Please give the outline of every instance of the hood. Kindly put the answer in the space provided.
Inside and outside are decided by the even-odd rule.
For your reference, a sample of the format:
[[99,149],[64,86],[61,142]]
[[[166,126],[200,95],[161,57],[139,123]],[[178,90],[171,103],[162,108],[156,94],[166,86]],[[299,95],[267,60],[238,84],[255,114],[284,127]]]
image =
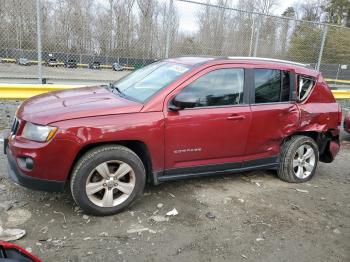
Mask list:
[[96,86],[92,87],[88,87],[71,89],[47,93],[33,97],[23,102],[16,115],[21,119],[38,124],[45,125],[54,122],[71,119],[96,116],[119,114],[138,112],[141,110],[143,105],[139,103],[125,99],[113,93],[102,86]]

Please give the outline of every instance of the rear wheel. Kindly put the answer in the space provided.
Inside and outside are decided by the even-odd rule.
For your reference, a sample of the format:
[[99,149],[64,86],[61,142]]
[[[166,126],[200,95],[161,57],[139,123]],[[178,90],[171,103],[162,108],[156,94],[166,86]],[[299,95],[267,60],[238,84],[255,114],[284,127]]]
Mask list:
[[316,143],[312,138],[305,136],[294,136],[283,145],[282,147],[280,159],[280,165],[278,171],[278,176],[283,180],[288,182],[297,183],[303,182],[307,181],[311,179],[315,173],[319,160],[319,152],[318,147]]
[[109,215],[118,213],[137,199],[142,193],[145,183],[145,170],[142,162],[134,152],[125,147],[117,145],[109,145],[96,148],[83,155],[76,165],[73,171],[71,181],[71,189],[73,197],[78,206],[88,213],[96,215]]

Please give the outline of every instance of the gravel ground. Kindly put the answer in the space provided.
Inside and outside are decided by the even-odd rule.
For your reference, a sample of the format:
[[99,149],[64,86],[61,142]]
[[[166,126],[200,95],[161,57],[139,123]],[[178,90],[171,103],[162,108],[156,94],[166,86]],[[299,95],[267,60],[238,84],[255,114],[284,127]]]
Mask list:
[[[7,178],[5,155],[0,154],[0,224],[5,228],[20,228],[26,230],[26,235],[16,242],[40,257],[45,261],[350,261],[350,135],[343,134],[342,148],[335,161],[330,164],[320,164],[316,175],[310,182],[301,184],[291,184],[280,181],[273,172],[261,171],[188,180],[166,183],[156,186],[148,186],[145,190],[144,197],[123,213],[107,217],[92,217],[84,215],[75,204],[68,192],[57,194],[32,191],[16,185]],[[8,119],[12,118],[19,102],[0,101],[0,131],[8,127]],[[175,207],[179,214],[170,218],[164,215]]]

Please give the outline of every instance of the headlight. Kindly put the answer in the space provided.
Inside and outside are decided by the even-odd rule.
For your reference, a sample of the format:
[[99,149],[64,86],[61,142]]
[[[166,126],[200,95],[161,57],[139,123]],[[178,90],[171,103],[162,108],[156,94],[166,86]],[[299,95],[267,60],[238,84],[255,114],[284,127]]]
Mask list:
[[26,122],[25,126],[22,133],[22,137],[26,138],[26,139],[35,141],[40,142],[44,142],[50,140],[56,132],[57,131],[57,127],[46,126],[34,124],[29,122]]

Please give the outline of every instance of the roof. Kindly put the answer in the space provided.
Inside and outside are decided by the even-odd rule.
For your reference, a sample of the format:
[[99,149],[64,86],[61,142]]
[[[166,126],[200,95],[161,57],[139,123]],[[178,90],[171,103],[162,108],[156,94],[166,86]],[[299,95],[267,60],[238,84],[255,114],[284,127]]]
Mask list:
[[286,64],[290,64],[299,66],[306,67],[309,65],[305,64],[304,64],[287,60],[283,60],[271,58],[255,57],[228,57],[228,59],[233,60],[245,60],[260,61],[273,62]]
[[210,57],[200,56],[198,57],[181,57],[168,59],[166,60],[170,62],[179,63],[191,66],[198,66],[209,63],[212,64],[220,63],[222,61],[236,63],[253,63],[259,65],[266,64],[264,63],[278,64],[282,68],[287,66],[291,66],[301,73],[306,73],[315,76],[319,73],[317,71],[309,67],[309,65],[295,62],[286,60],[275,59],[271,58],[255,57],[233,57],[235,56],[227,57]]
[[189,56],[187,57],[183,57],[173,58],[167,59],[167,61],[185,64],[189,65],[193,65],[202,64],[210,61],[217,60],[245,60],[254,61],[271,62],[287,64],[295,65],[304,67],[308,67],[310,65],[291,61],[271,58],[257,57],[242,57],[238,56],[220,57],[201,56],[195,57]]

